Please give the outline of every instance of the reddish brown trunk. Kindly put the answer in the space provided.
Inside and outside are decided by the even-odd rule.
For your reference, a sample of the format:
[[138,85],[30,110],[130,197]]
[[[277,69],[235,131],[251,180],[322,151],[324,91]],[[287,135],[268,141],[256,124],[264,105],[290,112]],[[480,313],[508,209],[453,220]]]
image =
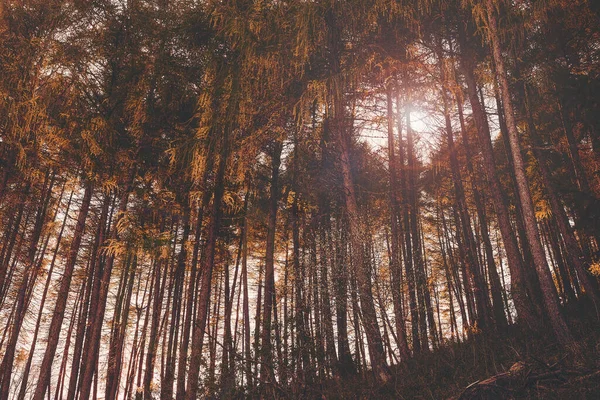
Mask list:
[[403,289],[402,286],[402,279],[401,258],[399,245],[402,241],[400,228],[401,218],[399,199],[400,195],[398,191],[396,174],[398,169],[396,162],[395,149],[393,104],[393,100],[391,88],[387,88],[387,93],[388,149],[388,161],[390,188],[389,192],[390,202],[391,227],[390,266],[392,282],[392,294],[397,342],[400,350],[400,356],[402,361],[407,361],[410,357],[410,352],[406,336],[406,330],[401,299]]
[[84,194],[77,219],[77,223],[73,235],[73,239],[70,246],[60,286],[57,294],[57,298],[53,314],[52,320],[50,324],[46,350],[43,357],[40,369],[40,374],[33,398],[36,400],[43,400],[52,368],[52,364],[57,347],[67,302],[72,277],[83,235],[92,195],[92,184],[86,181]]
[[335,10],[329,9],[326,16],[328,31],[328,41],[332,73],[332,83],[330,90],[333,100],[332,132],[339,152],[339,159],[342,175],[342,181],[345,206],[349,225],[349,234],[352,245],[352,253],[356,274],[358,291],[360,299],[363,325],[367,338],[373,371],[377,380],[382,383],[389,381],[391,377],[386,361],[374,303],[370,290],[371,285],[370,276],[370,270],[371,266],[364,254],[363,228],[360,219],[355,190],[351,169],[350,153],[349,149],[350,139],[345,131],[345,123],[343,97],[343,88],[340,81],[340,58],[341,34]]
[[560,201],[552,183],[550,172],[547,165],[545,156],[541,149],[541,145],[535,124],[534,118],[529,103],[529,92],[526,85],[521,93],[524,95],[528,126],[531,139],[533,143],[532,149],[538,161],[538,166],[550,204],[554,220],[555,220],[559,231],[566,245],[566,257],[577,273],[577,276],[583,287],[587,295],[593,303],[598,316],[600,317],[600,296],[598,288],[583,263],[584,257],[579,245],[569,223],[565,210]]
[[462,52],[462,64],[465,80],[467,84],[467,92],[470,101],[476,128],[483,157],[483,165],[491,192],[491,196],[494,206],[500,230],[506,253],[511,276],[511,289],[516,310],[519,318],[531,327],[539,327],[541,323],[534,310],[533,305],[527,295],[524,269],[521,256],[515,234],[511,226],[508,208],[496,170],[494,153],[487,119],[485,113],[478,97],[472,55],[467,43],[465,31],[461,30],[459,36]]
[[206,246],[201,270],[200,285],[200,291],[198,299],[198,310],[194,325],[192,336],[192,347],[185,400],[195,400],[197,396],[203,340],[205,332],[210,300],[212,275],[215,261],[216,244],[221,216],[221,204],[225,187],[225,173],[229,149],[228,136],[230,133],[226,127],[225,129],[219,163],[214,185],[213,203],[211,208],[210,219],[207,229]]
[[279,187],[278,185],[282,146],[281,142],[274,142],[271,157],[271,176],[270,189],[269,212],[266,243],[264,300],[261,341],[261,381],[268,393],[274,393],[272,385],[276,383],[273,365],[273,358],[271,346],[271,334],[272,329],[271,324],[272,318],[273,300],[275,291],[274,268],[275,239],[279,193]]
[[411,319],[413,352],[417,353],[421,351],[421,344],[419,332],[419,318],[416,294],[415,285],[416,287],[413,259],[413,254],[409,213],[409,189],[407,183],[407,175],[410,173],[406,167],[402,134],[402,113],[400,107],[400,96],[397,96],[397,119],[399,142],[399,157],[400,171],[401,193],[403,193],[402,200],[402,216],[404,235],[404,261],[406,272],[407,285],[409,296],[409,304]]
[[[466,165],[471,184],[471,188],[479,222],[481,235],[484,247],[491,290],[493,306],[494,319],[498,328],[501,330],[508,325],[502,294],[504,290],[498,273],[488,227],[488,220],[485,206],[477,182],[478,180],[473,167],[474,159],[468,132],[465,125],[463,107],[463,99],[460,87],[456,100],[457,104],[462,140],[466,158]],[[507,307],[506,312],[511,313]]]
[[1,375],[0,390],[0,400],[8,400],[14,358],[17,344],[22,325],[35,284],[38,273],[38,266],[35,262],[35,256],[46,217],[46,213],[52,192],[55,177],[53,173],[50,179],[48,172],[41,191],[41,196],[37,210],[33,230],[29,239],[29,245],[25,261],[26,269],[19,285],[16,301],[15,315],[13,320],[13,324],[5,350],[4,357],[0,366]]
[[504,109],[513,162],[514,172],[518,187],[518,194],[521,201],[522,211],[528,241],[531,248],[535,266],[540,283],[545,307],[557,339],[562,345],[570,344],[573,339],[561,313],[555,288],[540,239],[530,190],[525,172],[525,165],[521,153],[521,147],[519,141],[519,136],[516,125],[508,81],[501,50],[494,4],[492,0],[485,0],[486,11],[488,26],[488,36],[497,73]]
[[438,48],[439,68],[441,73],[442,83],[441,93],[445,122],[446,134],[453,185],[454,189],[456,206],[459,219],[459,223],[465,245],[466,265],[466,271],[474,292],[476,312],[475,320],[479,328],[485,331],[493,326],[492,316],[490,315],[489,306],[488,288],[480,272],[481,268],[477,260],[475,239],[473,235],[470,216],[468,212],[457,154],[457,150],[454,144],[454,135],[449,110],[449,103],[447,89],[448,82],[447,73],[447,67],[444,61],[442,43],[439,39]]
[[89,308],[90,306],[89,301],[93,285],[99,254],[99,247],[104,239],[109,207],[111,202],[111,196],[106,195],[104,199],[98,224],[96,230],[93,246],[88,264],[86,277],[82,291],[84,292],[82,304],[80,308],[74,346],[73,358],[67,393],[67,400],[74,400],[78,386],[78,379],[80,375],[81,353],[82,355],[87,322]]
[[[81,398],[88,398],[91,392],[93,379],[96,374],[96,368],[99,353],[101,332],[103,325],[110,280],[115,259],[115,254],[109,254],[101,265],[101,271],[98,277],[99,279],[94,286],[91,297],[92,310],[94,311],[89,332],[89,336],[87,336],[82,355],[86,368],[82,375],[80,394]],[[115,241],[119,239],[117,229],[119,222],[124,217],[136,174],[136,169],[134,166],[129,173],[128,180],[121,197],[117,217],[110,236],[110,241]]]

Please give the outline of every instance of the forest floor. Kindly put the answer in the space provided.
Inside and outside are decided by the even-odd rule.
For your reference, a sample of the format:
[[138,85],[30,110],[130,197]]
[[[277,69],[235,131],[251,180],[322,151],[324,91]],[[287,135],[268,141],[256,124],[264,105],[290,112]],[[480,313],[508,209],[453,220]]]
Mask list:
[[483,399],[600,399],[600,324],[594,311],[580,305],[574,305],[565,311],[576,342],[571,348],[576,350],[565,350],[547,337],[523,332],[514,326],[507,333],[492,335],[476,335],[463,343],[450,343],[426,354],[421,354],[402,366],[394,367],[392,381],[383,386],[377,385],[367,378],[356,378],[350,381],[332,382],[305,390],[298,398],[357,399],[447,399],[460,400]]

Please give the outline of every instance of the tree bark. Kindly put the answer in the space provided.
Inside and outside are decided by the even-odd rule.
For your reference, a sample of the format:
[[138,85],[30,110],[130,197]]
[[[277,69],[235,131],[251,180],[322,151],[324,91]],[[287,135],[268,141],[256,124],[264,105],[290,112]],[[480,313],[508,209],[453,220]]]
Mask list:
[[362,236],[363,229],[360,219],[351,169],[349,142],[345,127],[343,96],[343,87],[339,76],[341,71],[340,58],[341,34],[337,19],[336,11],[330,8],[326,13],[327,32],[331,66],[332,78],[330,90],[333,100],[332,130],[339,153],[339,159],[342,175],[342,183],[346,213],[349,224],[349,233],[352,246],[352,255],[355,267],[357,280],[357,286],[361,303],[362,319],[367,338],[373,371],[378,382],[385,383],[391,379],[391,375],[387,366],[373,298],[370,293],[370,264],[364,254],[364,240]]
[[541,144],[529,102],[529,90],[524,82],[524,87],[522,92],[524,96],[529,132],[532,143],[532,149],[534,154],[538,161],[538,167],[552,211],[553,217],[559,229],[560,234],[565,242],[566,246],[566,255],[569,262],[575,269],[577,276],[590,300],[593,302],[598,317],[600,318],[600,294],[597,287],[594,283],[593,278],[588,275],[588,272],[584,265],[584,256],[571,228],[564,208],[560,202],[551,179],[551,175],[547,165],[546,158],[541,149]]
[[73,236],[59,289],[51,323],[50,324],[46,350],[43,357],[40,368],[40,373],[33,398],[35,400],[43,400],[52,368],[52,364],[56,351],[67,302],[72,277],[83,235],[92,195],[92,184],[86,181],[84,195],[81,203]]
[[474,73],[473,56],[468,46],[465,32],[461,28],[459,35],[462,53],[462,67],[467,87],[467,91],[483,157],[483,163],[493,202],[506,254],[511,277],[511,290],[518,318],[534,329],[540,326],[541,322],[535,311],[530,299],[527,295],[524,266],[514,232],[510,222],[508,209],[497,173],[494,153],[487,119],[481,103],[477,94],[477,86]]
[[409,213],[409,190],[407,182],[407,176],[409,172],[406,166],[404,152],[405,154],[402,135],[402,118],[403,114],[400,109],[400,97],[398,94],[397,99],[397,120],[399,141],[399,155],[400,173],[401,193],[403,193],[402,202],[402,216],[404,235],[404,260],[409,298],[409,304],[411,319],[412,341],[414,354],[420,352],[421,346],[419,331],[419,318],[416,294],[416,282],[413,261],[413,251],[411,239],[411,233]]
[[399,226],[401,222],[397,176],[398,167],[396,163],[395,149],[393,104],[392,89],[388,88],[386,92],[387,98],[387,107],[388,153],[390,212],[391,220],[391,257],[390,255],[391,288],[394,312],[396,335],[400,352],[401,361],[407,361],[410,357],[410,352],[406,336],[406,330],[401,300],[402,292],[402,276],[400,248],[400,244],[402,240]]
[[200,280],[200,290],[197,302],[198,306],[198,312],[194,324],[192,336],[192,351],[190,355],[190,361],[185,399],[188,400],[195,400],[197,396],[199,381],[199,376],[203,342],[206,326],[210,300],[212,275],[215,262],[216,245],[221,217],[221,204],[225,188],[225,176],[228,154],[229,156],[229,127],[226,127],[223,132],[220,157],[214,183],[214,191],[209,223],[207,227],[207,231],[205,252],[202,264]]
[[[504,289],[499,276],[496,264],[488,227],[488,220],[486,211],[480,190],[477,183],[478,180],[473,167],[474,159],[469,136],[464,119],[463,104],[463,98],[460,86],[457,90],[456,99],[461,129],[462,142],[465,150],[466,164],[471,183],[471,188],[479,222],[481,237],[483,242],[492,297],[494,319],[499,330],[505,329],[508,324],[507,318],[504,309],[502,293]],[[506,313],[510,312],[507,308]]]
[[441,93],[445,121],[446,135],[455,199],[463,239],[465,243],[466,265],[466,271],[474,292],[476,312],[475,321],[477,322],[478,328],[485,331],[495,326],[489,311],[489,305],[488,288],[480,273],[481,267],[477,261],[475,240],[472,229],[470,215],[469,217],[465,196],[463,183],[457,156],[457,150],[454,144],[454,135],[449,110],[449,102],[447,90],[448,81],[447,74],[447,67],[444,61],[441,39],[439,40],[438,49],[439,68],[441,73],[442,84]]
[[271,174],[270,187],[269,210],[267,229],[265,261],[265,280],[263,313],[261,337],[261,382],[264,386],[265,393],[270,393],[274,396],[273,386],[276,382],[273,364],[272,346],[271,341],[272,328],[271,324],[273,313],[273,302],[275,290],[274,264],[275,240],[279,194],[279,170],[281,161],[282,143],[277,141],[272,144],[271,155]]
[[523,217],[528,241],[531,248],[535,266],[540,282],[544,303],[556,338],[563,346],[572,343],[572,336],[561,313],[555,288],[541,242],[533,208],[533,203],[525,171],[525,165],[521,153],[521,147],[519,141],[519,136],[514,118],[514,114],[509,86],[501,50],[494,4],[492,0],[486,0],[485,4],[488,26],[488,34],[505,112],[505,117],[512,154],[514,171],[518,187],[518,194],[521,201]]
[[0,400],[7,400],[9,395],[9,391],[14,359],[17,343],[27,309],[39,270],[35,262],[35,256],[38,243],[42,234],[48,206],[52,193],[55,175],[48,172],[41,190],[40,200],[37,209],[36,216],[32,232],[29,240],[29,244],[25,260],[26,269],[20,283],[19,283],[16,301],[15,315],[13,321],[13,325],[5,349],[5,353],[0,366],[1,375],[0,388]]

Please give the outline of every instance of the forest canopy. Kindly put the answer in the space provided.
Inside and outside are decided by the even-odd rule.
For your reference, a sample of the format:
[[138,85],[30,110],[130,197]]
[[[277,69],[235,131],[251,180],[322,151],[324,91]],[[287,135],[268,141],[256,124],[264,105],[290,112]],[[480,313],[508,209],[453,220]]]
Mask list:
[[[371,397],[416,398],[467,397],[461,386],[507,370],[519,349],[551,348],[557,363],[539,361],[554,376],[568,382],[561,361],[568,358],[600,388],[600,323],[600,5],[592,0],[90,0],[0,0],[0,399],[139,399]],[[460,376],[460,357],[475,359],[473,371]],[[428,371],[438,379],[438,389],[419,372]]]

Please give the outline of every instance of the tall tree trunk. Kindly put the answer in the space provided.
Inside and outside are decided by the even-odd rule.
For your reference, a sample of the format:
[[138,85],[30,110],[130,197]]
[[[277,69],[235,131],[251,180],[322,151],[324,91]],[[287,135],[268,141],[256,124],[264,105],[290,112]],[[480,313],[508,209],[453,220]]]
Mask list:
[[244,335],[244,355],[246,379],[246,383],[248,387],[251,387],[253,382],[252,375],[251,341],[249,302],[248,273],[247,265],[248,253],[248,214],[247,216],[250,192],[249,187],[245,195],[244,206],[244,218],[243,239],[242,264],[243,303]]
[[215,158],[214,143],[212,136],[208,140],[208,152],[204,168],[202,183],[204,189],[201,202],[197,209],[194,233],[194,245],[192,255],[190,274],[187,297],[183,331],[178,364],[177,379],[176,400],[183,400],[185,396],[187,360],[188,359],[189,341],[191,332],[191,328],[194,312],[193,312],[199,278],[197,269],[199,258],[204,212],[208,209],[212,193],[208,188],[209,184],[209,177],[213,170]]
[[442,231],[448,251],[448,258],[450,270],[449,272],[452,279],[455,294],[459,307],[461,318],[461,322],[463,337],[466,330],[465,327],[468,323],[468,313],[465,306],[465,302],[463,296],[463,292],[458,275],[458,268],[455,261],[457,257],[455,258],[447,223],[444,210],[441,210]]
[[487,265],[492,297],[494,318],[497,327],[502,331],[508,324],[504,310],[502,293],[503,289],[496,265],[493,248],[490,237],[488,226],[488,220],[485,206],[477,182],[478,180],[473,167],[474,159],[468,133],[464,119],[462,90],[458,87],[456,99],[460,125],[463,146],[465,150],[466,164],[471,183],[471,188],[479,222],[481,237],[483,242]]
[[[319,218],[315,221],[318,226],[314,228],[318,230],[320,279],[320,292],[321,302],[320,315],[322,316],[325,344],[326,365],[328,369],[331,369],[335,377],[339,379],[340,371],[340,367],[335,348],[335,341],[333,331],[333,323],[331,311],[331,301],[329,287],[328,264],[333,271],[334,264],[333,257],[333,248],[330,240],[331,224],[331,196],[326,190],[328,181],[334,173],[332,156],[330,148],[330,121],[325,119],[320,143],[321,151],[321,174],[319,182],[321,186],[318,195],[318,200]],[[315,122],[313,113],[313,130],[315,127]]]
[[0,388],[0,400],[6,400],[8,399],[15,352],[19,336],[37,276],[39,271],[35,262],[35,255],[45,222],[49,202],[52,195],[52,190],[55,178],[54,172],[50,178],[50,173],[48,172],[41,190],[40,200],[37,209],[36,216],[32,232],[29,239],[29,244],[26,255],[25,262],[26,268],[18,288],[16,302],[15,315],[13,319],[13,325],[5,349],[5,353],[0,366],[1,375]]
[[28,180],[21,188],[17,209],[16,216],[13,220],[12,225],[12,230],[9,230],[10,233],[5,233],[5,242],[2,248],[2,252],[0,255],[0,305],[2,305],[9,285],[10,279],[6,279],[8,274],[8,269],[13,251],[21,225],[22,217],[27,205],[27,201],[31,188],[31,184]]
[[391,377],[386,361],[373,298],[370,293],[370,264],[366,258],[364,252],[363,228],[360,219],[351,169],[349,148],[350,140],[345,129],[345,123],[343,97],[343,88],[340,75],[341,68],[340,61],[341,32],[337,18],[336,11],[330,8],[326,12],[327,33],[332,75],[330,91],[333,99],[332,116],[332,129],[340,157],[340,164],[342,175],[342,184],[346,211],[349,224],[349,232],[352,245],[352,255],[356,272],[358,290],[360,298],[363,324],[367,338],[371,360],[371,364],[377,380],[382,383],[389,381]]
[[407,176],[410,229],[412,244],[413,263],[414,269],[417,295],[418,325],[420,340],[420,348],[423,352],[429,350],[427,326],[426,307],[426,298],[428,290],[425,272],[425,266],[424,262],[419,223],[419,201],[418,176],[417,172],[418,168],[414,144],[414,134],[411,124],[411,119],[410,102],[406,108],[407,154],[407,161],[408,171]]
[[[446,286],[449,304],[450,324],[451,336],[451,340],[455,340],[455,336],[458,336],[458,329],[456,319],[455,311],[454,309],[453,292],[454,289],[446,252],[445,242],[439,222],[437,225],[437,230],[438,242],[440,249],[444,270],[446,282]],[[443,212],[442,208],[440,204],[438,204],[438,220],[440,220]]]
[[72,277],[83,235],[92,195],[92,186],[90,182],[86,182],[84,195],[81,203],[73,236],[59,289],[51,323],[48,331],[49,333],[46,350],[44,354],[40,368],[40,373],[33,398],[35,400],[43,400],[46,388],[48,384],[54,358],[56,351],[67,302]]
[[[237,283],[239,270],[239,265],[241,261],[244,243],[244,222],[240,227],[239,240],[232,284],[230,285],[229,263],[225,263],[225,296],[224,325],[220,383],[221,391],[224,396],[231,395],[231,391],[235,384],[235,340],[232,334],[231,324],[233,304],[235,297],[235,291]],[[238,310],[239,308],[239,294],[238,296]],[[235,328],[237,328],[237,317],[236,324]]]
[[[146,317],[146,321],[150,320],[150,329],[146,356],[145,371],[143,383],[143,395],[145,400],[152,400],[152,392],[151,388],[154,374],[154,365],[156,357],[156,353],[158,342],[160,319],[162,307],[162,303],[164,291],[163,290],[166,285],[166,275],[167,269],[164,264],[164,260],[159,259],[155,259],[153,267],[153,287],[151,292],[152,306],[152,318]],[[140,371],[141,373],[141,364]]]
[[419,227],[421,242],[423,245],[423,259],[425,278],[424,294],[424,298],[426,310],[427,319],[429,327],[429,334],[431,342],[434,349],[438,347],[439,341],[438,334],[437,336],[438,331],[436,327],[436,322],[434,317],[433,306],[431,298],[431,293],[434,289],[433,288],[433,284],[430,283],[427,259],[427,255],[424,244],[425,242],[423,229],[423,225],[421,223]]
[[129,255],[130,260],[125,263],[124,280],[124,287],[121,294],[122,300],[119,305],[119,309],[118,317],[113,319],[113,329],[114,333],[109,346],[108,367],[106,389],[106,399],[118,398],[121,377],[123,364],[123,354],[125,343],[125,337],[128,324],[133,288],[137,266],[137,255]]
[[273,385],[276,384],[274,371],[271,338],[272,328],[271,324],[273,311],[273,301],[275,289],[274,268],[275,236],[276,231],[279,190],[278,179],[279,181],[279,169],[281,161],[282,143],[278,141],[272,143],[271,156],[271,175],[270,188],[269,213],[267,227],[265,263],[265,277],[264,300],[261,339],[261,382],[264,386],[265,393],[270,393],[274,396]]
[[343,223],[338,218],[336,230],[339,234],[336,238],[336,251],[335,264],[333,272],[336,315],[336,322],[340,371],[342,378],[346,378],[352,375],[356,372],[350,349],[348,334],[348,281],[347,254],[345,250],[346,244],[342,231]]
[[325,215],[324,226],[319,227],[320,244],[320,255],[319,259],[320,273],[321,310],[325,340],[325,347],[326,351],[328,368],[332,369],[335,378],[340,376],[338,361],[335,346],[335,342],[333,330],[333,320],[331,310],[331,302],[329,290],[330,285],[329,283],[328,270],[333,268],[333,260],[327,255],[332,255],[332,248],[329,242],[326,231],[330,232],[330,217],[328,211]]
[[85,277],[85,284],[82,290],[84,293],[79,312],[74,348],[72,359],[68,390],[67,391],[67,400],[74,400],[78,386],[78,379],[80,375],[81,353],[82,355],[90,303],[90,298],[99,257],[99,248],[104,239],[108,214],[112,196],[105,195],[101,208],[99,219],[96,230]]
[[600,319],[600,294],[597,287],[594,283],[593,278],[588,275],[588,272],[583,263],[584,257],[579,245],[571,228],[564,208],[560,203],[559,199],[552,182],[550,172],[546,162],[546,158],[541,149],[540,139],[536,128],[534,119],[529,102],[529,89],[525,85],[522,92],[524,96],[529,133],[532,143],[532,149],[534,154],[538,161],[538,166],[540,173],[551,208],[554,220],[555,220],[561,235],[566,245],[566,255],[569,262],[576,270],[577,276],[583,287],[587,295],[594,304],[598,316]]
[[[539,316],[543,314],[542,306],[543,302],[539,280],[534,267],[534,261],[530,246],[528,242],[522,210],[521,202],[517,192],[518,186],[515,174],[509,173],[508,175],[512,184],[512,188],[515,192],[514,205],[514,218],[516,229],[517,237],[521,245],[521,249],[523,257],[523,264],[525,268],[527,290],[535,308]],[[502,105],[500,92],[497,80],[493,80],[493,85],[501,137],[504,147],[506,160],[509,170],[514,170],[511,147],[509,141],[504,109]],[[483,104],[483,94],[480,86],[480,95]]]
[[177,345],[181,315],[182,307],[184,303],[184,297],[179,295],[184,292],[185,269],[187,258],[187,244],[190,232],[190,217],[191,211],[189,203],[189,195],[186,193],[183,200],[183,216],[182,223],[183,229],[180,249],[178,254],[174,280],[174,294],[171,312],[168,355],[166,363],[165,378],[161,385],[161,398],[170,399],[173,397],[173,385],[175,377],[175,366]]
[[399,247],[402,241],[401,234],[399,227],[401,223],[401,215],[400,211],[398,185],[396,173],[398,169],[396,162],[394,132],[394,119],[392,90],[390,86],[386,92],[387,97],[388,161],[390,189],[389,191],[390,203],[391,227],[391,247],[390,267],[392,282],[391,288],[394,312],[396,333],[400,354],[401,360],[406,362],[410,357],[410,352],[406,336],[406,329],[405,325],[401,299],[402,293],[402,276],[400,248]]
[[409,190],[407,181],[407,177],[410,173],[406,166],[404,154],[405,153],[402,136],[402,113],[400,107],[400,97],[398,94],[397,99],[397,119],[399,142],[399,157],[400,171],[401,193],[403,193],[402,202],[402,216],[404,235],[404,260],[409,298],[409,304],[411,319],[411,324],[413,351],[416,353],[420,352],[421,346],[419,331],[419,318],[416,294],[416,282],[413,261],[413,250],[412,245],[409,212]]
[[554,221],[546,219],[541,227],[541,232],[552,252],[552,265],[557,275],[557,284],[563,303],[572,303],[576,298],[575,292],[573,286],[572,279],[565,264],[565,258],[563,255],[563,250],[564,246],[560,243],[559,236],[556,231],[558,229]]
[[229,153],[229,141],[228,136],[233,133],[228,131],[230,127],[226,127],[223,132],[221,152],[214,183],[214,192],[210,215],[210,219],[207,228],[206,245],[202,264],[200,280],[200,290],[197,302],[198,306],[198,311],[194,324],[192,334],[192,350],[190,356],[190,364],[189,368],[185,399],[188,400],[195,400],[197,396],[199,381],[199,376],[203,342],[206,326],[210,300],[212,275],[215,262],[216,244],[220,225],[221,215],[221,204],[225,188],[225,175],[228,155]]
[[465,243],[466,265],[466,270],[474,292],[476,311],[476,320],[478,327],[484,331],[493,327],[494,323],[489,311],[489,304],[488,289],[480,272],[481,268],[477,261],[475,240],[472,229],[471,222],[467,207],[460,169],[457,156],[457,150],[454,144],[454,135],[450,116],[449,105],[449,98],[447,90],[448,80],[447,66],[444,60],[441,40],[438,40],[438,50],[439,68],[441,73],[442,83],[441,94],[445,121],[446,135],[450,162],[450,166],[454,190],[455,198],[460,224],[463,239]]
[[535,266],[540,282],[545,306],[555,335],[558,341],[564,345],[572,343],[572,336],[561,313],[555,288],[541,242],[535,216],[530,190],[525,172],[525,167],[519,141],[519,136],[514,118],[514,114],[508,81],[501,51],[497,24],[496,9],[492,0],[485,0],[486,12],[488,24],[488,34],[505,112],[505,117],[512,154],[514,171],[518,187],[518,194],[521,201],[523,217],[528,241],[531,248]]
[[477,311],[476,319],[478,327],[484,331],[493,328],[494,322],[489,309],[489,304],[488,289],[484,279],[481,275],[481,267],[477,261],[475,238],[474,239],[471,223],[471,219],[468,212],[464,187],[462,181],[462,176],[458,162],[457,150],[454,144],[454,134],[450,117],[450,109],[447,89],[448,81],[448,75],[447,66],[444,60],[441,40],[439,40],[438,49],[439,66],[442,79],[442,86],[441,91],[444,114],[444,118],[446,125],[446,139],[448,147],[454,192],[460,223],[463,239],[465,241],[466,265],[466,269],[472,284],[473,289],[475,296],[475,304]]
[[310,252],[308,289],[310,289],[312,294],[312,302],[309,300],[308,304],[312,306],[314,317],[312,327],[312,335],[315,339],[316,351],[316,360],[318,375],[322,380],[326,379],[326,374],[325,349],[325,339],[323,331],[322,321],[321,292],[319,286],[319,270],[318,266],[316,229],[312,227],[309,237],[310,242],[309,254]]
[[[54,269],[56,260],[66,225],[74,193],[72,189],[64,212],[65,216],[62,223],[61,228],[58,234],[51,262],[48,269],[46,281],[42,295],[31,346],[29,353],[27,362],[22,375],[21,387],[17,399],[22,400],[25,398],[30,370],[34,355],[43,315],[46,307],[46,300]],[[63,184],[60,195],[58,199],[52,220],[55,221],[61,206],[62,198],[66,184]],[[52,232],[47,234],[44,250],[52,234]],[[44,259],[44,251],[40,257],[38,263],[42,263]]]
[[[292,241],[292,259],[294,274],[295,296],[295,304],[296,342],[296,348],[297,354],[293,355],[297,362],[297,375],[298,383],[301,387],[306,379],[307,370],[310,365],[310,355],[308,347],[308,334],[306,330],[305,319],[307,313],[304,298],[304,286],[305,276],[304,267],[300,259],[300,235],[298,201],[298,194],[296,191],[294,197],[291,207]],[[293,184],[295,185],[298,173],[296,163],[294,162],[294,179]],[[295,161],[298,149],[295,149]],[[245,292],[245,298],[247,293]]]
[[[82,355],[85,365],[87,365],[82,377],[81,388],[81,398],[86,398],[90,395],[93,377],[97,372],[95,367],[98,359],[99,353],[101,333],[105,313],[111,275],[115,260],[115,255],[112,254],[107,256],[102,268],[98,283],[96,284],[92,293],[91,302],[97,306],[94,312],[89,336],[86,336],[86,344]],[[130,171],[127,178],[127,184],[121,196],[118,214],[110,236],[111,241],[115,241],[119,239],[117,231],[117,227],[120,220],[124,217],[130,194],[133,189],[133,185],[136,174],[137,168],[133,167]]]
[[530,299],[527,295],[524,266],[514,232],[510,222],[508,207],[502,191],[495,164],[495,159],[488,122],[482,105],[477,94],[477,86],[474,73],[473,56],[466,39],[466,34],[462,28],[459,32],[459,40],[461,45],[463,73],[467,84],[467,91],[473,114],[475,124],[483,157],[483,164],[493,200],[499,227],[507,257],[511,278],[511,290],[518,318],[534,329],[541,326],[541,321],[535,311]]
[[[73,308],[73,316],[71,319],[65,341],[63,352],[61,365],[59,369],[58,383],[55,392],[55,398],[60,399],[66,398],[63,395],[64,391],[66,371],[68,359],[68,356],[71,344],[71,336],[72,336],[77,318],[74,317],[77,312],[82,306],[82,300],[84,297],[85,292],[84,289],[85,285],[81,284],[78,297]],[[50,387],[50,381],[47,386]]]

